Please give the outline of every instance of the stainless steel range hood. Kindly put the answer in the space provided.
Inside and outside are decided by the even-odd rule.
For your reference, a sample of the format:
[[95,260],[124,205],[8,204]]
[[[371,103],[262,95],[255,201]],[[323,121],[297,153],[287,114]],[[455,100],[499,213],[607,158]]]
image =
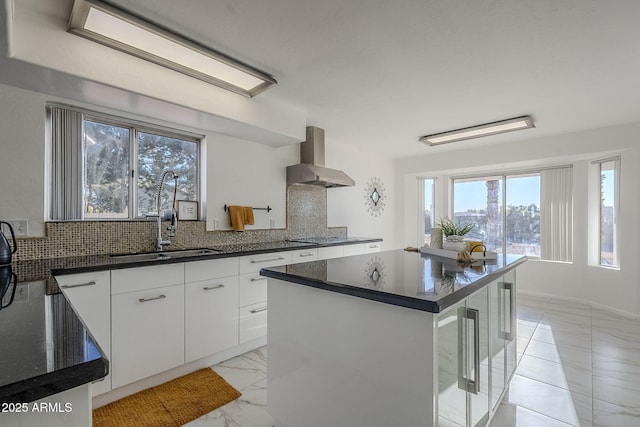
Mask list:
[[310,126],[306,128],[306,141],[301,143],[301,163],[299,164],[287,167],[287,184],[302,184],[319,186],[327,188],[351,186],[355,186],[355,181],[342,171],[324,167],[325,158],[324,147],[324,130],[316,127]]

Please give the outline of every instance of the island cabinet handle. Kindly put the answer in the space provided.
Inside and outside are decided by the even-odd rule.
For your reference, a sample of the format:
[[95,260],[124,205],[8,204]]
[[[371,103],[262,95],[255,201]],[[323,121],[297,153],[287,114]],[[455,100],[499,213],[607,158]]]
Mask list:
[[[507,322],[506,305],[498,311],[499,317],[499,324],[500,328],[499,335],[502,339],[509,341],[513,341],[514,337],[515,323],[515,315],[514,311],[515,303],[515,295],[513,291],[513,283],[505,282],[499,282],[499,289],[504,292],[502,301],[506,301],[506,292],[509,292],[509,311],[508,317],[509,321]],[[507,332],[506,327],[507,323],[509,324],[509,329]]]
[[264,307],[250,310],[250,313],[254,314],[262,312],[267,311],[268,307],[266,306]]
[[[477,395],[480,390],[480,345],[479,316],[479,311],[476,309],[462,307],[458,309],[458,387],[461,389]],[[466,376],[466,360],[468,353],[466,347],[465,320],[469,320],[473,321],[473,332],[474,336],[473,345],[474,378],[472,380]]]
[[267,280],[267,277],[262,277],[263,276],[259,277],[254,277],[249,280],[252,282]]
[[260,263],[276,261],[280,260],[284,260],[286,258],[282,257],[277,257],[279,258],[274,258],[262,260],[252,260],[249,262],[254,263]]
[[65,289],[72,288],[82,287],[87,286],[91,286],[96,285],[96,282],[94,281],[89,281],[89,282],[77,284],[65,285],[60,286]]
[[206,291],[213,290],[223,288],[225,287],[224,284],[220,284],[212,286],[207,286],[202,289]]
[[163,294],[159,295],[159,296],[151,298],[140,298],[138,301],[141,303],[157,300],[163,299],[167,296]]

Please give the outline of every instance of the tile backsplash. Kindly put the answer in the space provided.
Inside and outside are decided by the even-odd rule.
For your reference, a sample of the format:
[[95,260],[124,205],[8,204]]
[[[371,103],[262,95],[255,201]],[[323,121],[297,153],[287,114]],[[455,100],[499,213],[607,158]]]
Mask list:
[[[18,239],[18,252],[14,256],[19,260],[29,260],[101,254],[112,254],[154,251],[157,233],[157,222],[153,220],[133,220],[129,221],[69,221],[49,222],[45,224],[45,237]],[[326,215],[326,189],[313,187],[291,186],[287,192],[287,229],[248,230],[244,232],[224,231],[206,231],[206,221],[179,221],[177,233],[167,250],[209,247],[230,244],[237,244],[276,241],[305,237],[347,237],[347,227],[337,227],[327,228]]]

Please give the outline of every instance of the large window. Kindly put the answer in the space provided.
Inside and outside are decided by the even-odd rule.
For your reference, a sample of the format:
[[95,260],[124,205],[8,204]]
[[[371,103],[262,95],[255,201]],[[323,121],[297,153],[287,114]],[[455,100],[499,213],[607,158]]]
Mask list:
[[423,243],[427,245],[431,245],[431,230],[434,225],[435,217],[434,218],[435,212],[434,208],[435,202],[435,178],[420,178],[418,182],[422,183],[419,186],[421,194],[420,195],[420,234],[423,239]]
[[156,202],[159,182],[164,171],[173,170],[178,176],[178,188],[174,189],[173,180],[167,180],[161,195],[161,210],[170,208],[169,203],[175,191],[178,200],[198,200],[199,147],[200,139],[196,136],[176,132],[118,118],[58,107],[51,107],[52,127],[52,150],[53,154],[51,219],[124,219],[141,217],[145,214],[157,211]]
[[531,256],[540,257],[540,173],[532,173],[524,175],[500,175],[474,178],[454,179],[453,216],[454,221],[460,223],[471,223],[476,226],[466,237],[483,241],[487,249],[503,253],[525,254]]
[[600,199],[600,222],[599,246],[600,254],[600,265],[611,267],[618,267],[617,232],[618,198],[619,159],[614,159],[599,163],[600,173],[600,183],[599,187]]

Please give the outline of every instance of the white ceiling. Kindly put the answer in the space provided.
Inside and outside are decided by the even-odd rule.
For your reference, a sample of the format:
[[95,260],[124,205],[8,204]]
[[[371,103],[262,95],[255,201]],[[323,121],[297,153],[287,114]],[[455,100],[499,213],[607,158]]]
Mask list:
[[[308,124],[326,128],[327,139],[368,148],[392,157],[405,157],[482,144],[494,144],[640,121],[640,2],[636,0],[394,0],[215,0],[110,0],[114,4],[272,74],[280,84],[260,96],[305,109]],[[527,114],[534,118],[536,129],[433,148],[427,147],[416,140],[423,135]]]

